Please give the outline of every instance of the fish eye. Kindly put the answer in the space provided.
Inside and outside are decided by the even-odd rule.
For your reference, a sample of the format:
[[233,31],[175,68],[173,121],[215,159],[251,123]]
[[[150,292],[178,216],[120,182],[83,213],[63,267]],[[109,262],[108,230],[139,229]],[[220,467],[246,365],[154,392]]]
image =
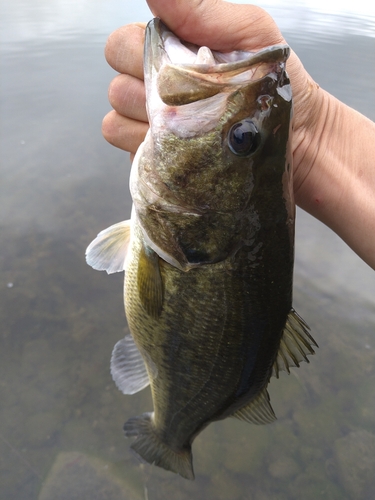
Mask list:
[[245,119],[235,124],[231,127],[228,137],[228,142],[230,150],[235,154],[239,156],[247,156],[255,152],[260,142],[260,135],[257,128],[253,122],[249,119]]

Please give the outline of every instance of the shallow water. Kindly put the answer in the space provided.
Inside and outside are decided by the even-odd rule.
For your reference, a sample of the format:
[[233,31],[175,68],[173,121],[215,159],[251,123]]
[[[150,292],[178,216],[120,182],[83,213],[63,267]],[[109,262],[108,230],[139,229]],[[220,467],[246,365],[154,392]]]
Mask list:
[[[294,499],[373,499],[375,494],[375,274],[331,231],[302,211],[298,212],[295,278],[295,308],[309,324],[320,348],[310,363],[271,383],[270,394],[279,421],[270,426],[256,427],[229,419],[209,426],[193,443],[196,480],[193,484],[165,471],[140,465],[129,451],[129,442],[122,438],[122,425],[127,418],[152,408],[148,390],[126,398],[114,386],[108,370],[112,346],[127,332],[122,303],[122,276],[95,272],[85,264],[84,249],[100,229],[129,216],[131,204],[127,186],[129,162],[126,154],[108,145],[100,134],[101,119],[108,110],[107,86],[114,73],[105,63],[103,49],[107,35],[120,24],[150,18],[145,5],[132,1],[1,1],[1,190],[0,413],[0,499],[35,500],[86,498],[117,499]],[[334,7],[324,13],[305,4],[285,3],[269,6],[287,38],[319,85],[375,120],[375,13],[359,9],[356,15]]]

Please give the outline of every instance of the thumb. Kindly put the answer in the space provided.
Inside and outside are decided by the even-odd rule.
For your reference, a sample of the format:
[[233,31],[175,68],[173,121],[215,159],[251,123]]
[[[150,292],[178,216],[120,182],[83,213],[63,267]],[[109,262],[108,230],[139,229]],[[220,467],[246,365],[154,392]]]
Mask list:
[[199,45],[206,45],[211,49],[221,51],[244,50],[257,50],[264,47],[285,42],[277,26],[269,14],[259,7],[252,5],[233,4],[222,0],[147,0],[152,13],[159,18],[177,35],[184,40]]

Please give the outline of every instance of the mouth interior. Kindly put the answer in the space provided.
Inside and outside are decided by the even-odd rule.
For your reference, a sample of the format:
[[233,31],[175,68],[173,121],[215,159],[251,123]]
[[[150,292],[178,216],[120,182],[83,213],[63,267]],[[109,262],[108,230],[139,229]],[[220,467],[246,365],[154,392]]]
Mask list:
[[236,51],[222,53],[212,50],[205,46],[199,46],[186,42],[182,41],[171,32],[166,32],[163,37],[164,47],[167,54],[172,64],[193,66],[213,66],[223,64],[233,63],[247,60],[254,54],[250,52]]

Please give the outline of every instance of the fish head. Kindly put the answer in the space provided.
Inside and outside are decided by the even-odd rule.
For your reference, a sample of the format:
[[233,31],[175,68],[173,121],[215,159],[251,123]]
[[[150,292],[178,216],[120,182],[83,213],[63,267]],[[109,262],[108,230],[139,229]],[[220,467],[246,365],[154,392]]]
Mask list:
[[[290,155],[288,147],[292,101],[290,82],[285,70],[285,63],[289,55],[289,46],[275,45],[254,53],[241,51],[222,53],[181,41],[157,18],[148,23],[146,31],[144,63],[147,111],[151,128],[136,156],[131,175],[131,192],[140,223],[149,244],[162,258],[184,270],[206,263],[216,262],[225,258],[244,242],[244,230],[249,235],[259,224],[257,213],[252,207],[260,189],[271,197],[276,184],[279,197],[281,185],[284,198],[290,200],[291,182]],[[197,253],[189,248],[205,224],[211,235],[203,250]]]

